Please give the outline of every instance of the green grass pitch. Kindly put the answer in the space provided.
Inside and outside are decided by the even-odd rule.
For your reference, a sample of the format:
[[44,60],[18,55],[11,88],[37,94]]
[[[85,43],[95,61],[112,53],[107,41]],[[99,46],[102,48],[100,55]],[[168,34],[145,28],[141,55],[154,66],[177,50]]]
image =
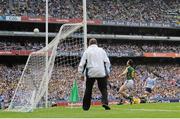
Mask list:
[[60,107],[56,107],[48,108],[38,109],[33,112],[26,113],[8,112],[0,111],[0,118],[14,118],[12,117],[19,118],[65,118],[111,118],[157,118],[180,118],[180,103],[152,103],[154,104],[147,103],[149,104],[144,104],[124,105],[111,105],[111,110],[105,110],[100,106],[91,106],[90,110],[88,111],[83,111],[81,107],[75,108]]

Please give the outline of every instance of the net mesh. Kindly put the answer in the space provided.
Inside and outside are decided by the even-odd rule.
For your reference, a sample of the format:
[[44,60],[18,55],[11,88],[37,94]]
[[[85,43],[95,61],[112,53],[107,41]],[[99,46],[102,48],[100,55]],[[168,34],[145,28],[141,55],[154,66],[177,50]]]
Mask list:
[[[19,81],[17,88],[9,106],[8,110],[10,111],[14,111],[27,112],[31,111],[38,106],[42,106],[44,103],[44,97],[49,83],[49,100],[54,101],[63,100],[61,99],[67,100],[70,92],[69,90],[73,80],[77,78],[77,65],[79,62],[81,54],[84,48],[82,24],[67,24],[62,26],[59,32],[55,38],[48,44],[48,47],[46,47],[36,52],[31,53],[28,58],[27,62],[24,69]],[[46,59],[48,59],[47,64],[46,63]]]

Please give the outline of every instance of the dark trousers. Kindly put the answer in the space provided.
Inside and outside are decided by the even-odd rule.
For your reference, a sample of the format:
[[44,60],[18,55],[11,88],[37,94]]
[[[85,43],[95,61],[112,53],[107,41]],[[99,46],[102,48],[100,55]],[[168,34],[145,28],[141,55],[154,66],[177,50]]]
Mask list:
[[107,78],[105,77],[103,78],[87,78],[86,81],[86,87],[84,96],[83,101],[83,108],[84,110],[88,110],[90,108],[91,102],[92,89],[95,81],[97,80],[98,86],[99,89],[102,95],[102,97],[101,101],[103,105],[108,105],[108,100],[107,96],[108,98],[107,87]]

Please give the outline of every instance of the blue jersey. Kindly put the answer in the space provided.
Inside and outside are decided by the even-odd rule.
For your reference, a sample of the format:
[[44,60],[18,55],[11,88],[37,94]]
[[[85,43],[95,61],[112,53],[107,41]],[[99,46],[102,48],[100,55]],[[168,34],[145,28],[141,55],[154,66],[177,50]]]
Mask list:
[[154,87],[156,83],[156,78],[150,79],[152,78],[147,78],[146,81],[146,86],[144,87],[148,88],[152,88],[150,89],[154,88]]

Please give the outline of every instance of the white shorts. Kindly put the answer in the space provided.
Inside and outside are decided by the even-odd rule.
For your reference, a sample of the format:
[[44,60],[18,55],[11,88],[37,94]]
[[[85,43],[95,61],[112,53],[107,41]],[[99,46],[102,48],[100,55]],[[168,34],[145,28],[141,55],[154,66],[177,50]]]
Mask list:
[[124,84],[128,89],[130,89],[134,88],[134,80],[126,80]]

